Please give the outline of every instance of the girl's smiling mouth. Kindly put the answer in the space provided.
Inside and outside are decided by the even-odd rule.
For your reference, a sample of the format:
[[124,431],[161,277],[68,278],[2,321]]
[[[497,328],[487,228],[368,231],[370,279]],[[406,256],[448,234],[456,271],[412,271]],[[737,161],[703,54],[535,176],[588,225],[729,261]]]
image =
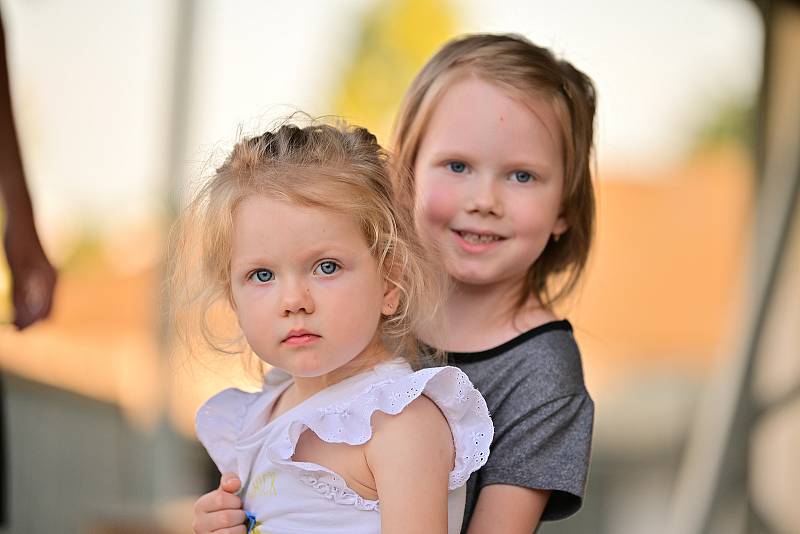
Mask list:
[[461,248],[468,252],[481,252],[493,248],[506,239],[505,237],[489,232],[477,230],[459,230],[453,229],[452,232]]

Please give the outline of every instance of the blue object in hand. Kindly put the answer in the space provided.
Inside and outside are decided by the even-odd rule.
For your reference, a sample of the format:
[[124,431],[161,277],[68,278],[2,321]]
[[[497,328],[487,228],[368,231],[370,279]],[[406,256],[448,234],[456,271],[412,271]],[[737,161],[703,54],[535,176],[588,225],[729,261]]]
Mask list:
[[246,532],[249,534],[253,530],[256,525],[256,517],[251,512],[245,511],[246,518],[244,523],[247,529]]

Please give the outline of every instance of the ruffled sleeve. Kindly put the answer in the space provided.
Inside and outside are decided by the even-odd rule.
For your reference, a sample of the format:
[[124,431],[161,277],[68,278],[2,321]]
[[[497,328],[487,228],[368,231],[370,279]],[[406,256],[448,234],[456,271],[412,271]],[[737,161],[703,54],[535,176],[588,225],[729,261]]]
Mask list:
[[452,490],[465,484],[471,473],[482,467],[488,459],[490,445],[493,438],[493,425],[484,399],[465,374],[460,369],[453,367],[445,367],[422,370],[431,373],[423,393],[436,403],[447,419],[451,429],[456,450],[456,459],[454,468],[450,474],[449,489]]
[[454,367],[437,367],[386,378],[368,385],[344,402],[328,405],[312,410],[298,412],[284,430],[284,435],[269,447],[269,454],[273,462],[309,471],[318,471],[320,467],[313,464],[291,462],[298,439],[304,430],[310,429],[323,440],[332,443],[362,444],[368,441],[372,436],[371,419],[374,412],[380,411],[390,415],[398,414],[415,399],[424,394],[438,406],[447,419],[454,441],[456,457],[454,468],[449,475],[449,489],[453,490],[463,485],[471,474],[486,463],[493,434],[493,428],[485,401],[462,371]]
[[258,396],[258,393],[250,393],[234,388],[222,391],[209,399],[198,411],[196,415],[196,434],[221,473],[228,472],[238,473],[241,478],[235,446],[244,425],[248,407]]

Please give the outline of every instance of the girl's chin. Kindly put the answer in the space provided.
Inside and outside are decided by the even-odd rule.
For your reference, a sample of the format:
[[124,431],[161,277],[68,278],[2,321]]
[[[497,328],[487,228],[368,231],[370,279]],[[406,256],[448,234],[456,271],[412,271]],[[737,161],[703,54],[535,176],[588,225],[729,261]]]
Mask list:
[[523,272],[510,274],[484,268],[469,267],[461,265],[446,264],[448,276],[458,285],[485,289],[491,286],[495,286],[499,284],[503,286],[522,284],[527,273]]
[[471,270],[460,270],[454,269],[448,271],[449,276],[458,284],[469,286],[488,286],[497,282],[497,279],[490,273],[482,272],[478,272]]

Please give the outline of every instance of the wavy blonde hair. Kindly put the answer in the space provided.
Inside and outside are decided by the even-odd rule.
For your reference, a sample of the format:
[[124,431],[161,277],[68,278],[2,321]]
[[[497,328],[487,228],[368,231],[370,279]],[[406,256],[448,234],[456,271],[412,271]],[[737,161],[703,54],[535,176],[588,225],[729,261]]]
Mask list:
[[570,228],[557,240],[551,238],[541,255],[528,269],[524,288],[515,306],[520,309],[532,293],[546,309],[570,293],[577,284],[587,262],[595,226],[595,205],[591,169],[596,93],[591,79],[566,61],[557,59],[550,50],[535,45],[523,37],[516,35],[474,34],[452,40],[441,48],[428,62],[413,81],[405,96],[393,130],[392,145],[398,167],[407,172],[398,172],[397,190],[405,204],[413,206],[414,196],[413,168],[426,127],[434,108],[448,87],[468,76],[473,76],[499,87],[522,102],[534,95],[551,103],[559,120],[563,146],[564,180],[561,213]]
[[420,346],[414,333],[435,318],[442,294],[442,279],[416,235],[412,216],[408,208],[398,202],[393,190],[388,156],[368,130],[340,122],[332,125],[313,122],[305,128],[288,122],[261,135],[244,139],[236,145],[221,167],[201,186],[173,228],[169,281],[172,322],[182,341],[195,348],[197,339],[215,351],[229,354],[249,351],[241,331],[220,333],[216,327],[215,309],[230,310],[232,303],[230,269],[234,213],[241,201],[251,195],[261,195],[302,206],[326,209],[352,216],[358,223],[383,277],[399,289],[401,296],[398,310],[390,316],[382,316],[379,324],[382,340],[392,353],[416,364]]

